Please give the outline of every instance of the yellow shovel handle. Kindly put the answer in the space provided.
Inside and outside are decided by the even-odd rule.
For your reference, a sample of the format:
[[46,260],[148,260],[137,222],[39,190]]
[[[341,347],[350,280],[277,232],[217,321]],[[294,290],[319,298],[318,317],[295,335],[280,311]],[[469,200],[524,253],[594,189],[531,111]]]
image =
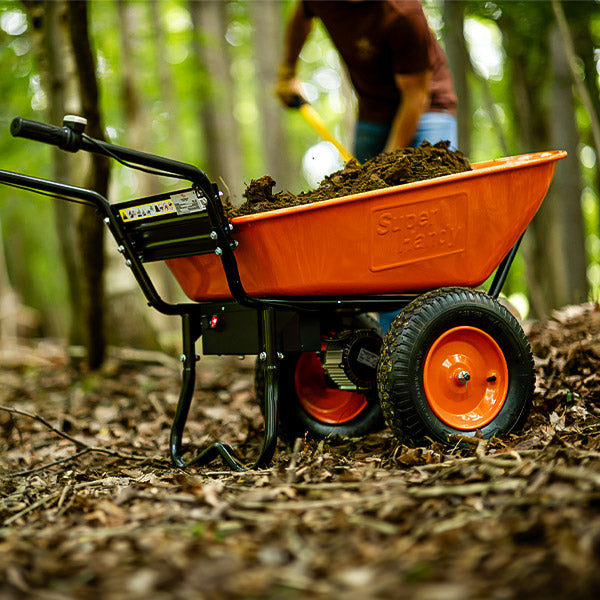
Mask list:
[[319,134],[323,139],[333,144],[340,153],[346,163],[347,162],[354,158],[351,153],[346,150],[333,136],[329,131],[317,111],[308,103],[304,103],[299,108],[300,111],[305,119]]

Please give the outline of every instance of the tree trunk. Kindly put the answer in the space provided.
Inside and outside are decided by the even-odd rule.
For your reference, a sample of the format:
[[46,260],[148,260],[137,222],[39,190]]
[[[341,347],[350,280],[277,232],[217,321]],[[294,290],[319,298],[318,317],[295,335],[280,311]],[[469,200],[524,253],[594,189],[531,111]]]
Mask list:
[[589,119],[596,154],[600,156],[600,126],[593,102],[581,74],[571,32],[564,13],[561,0],[551,0],[560,36],[560,42],[566,57],[569,69],[580,100],[586,111]]
[[[120,24],[119,33],[121,52],[121,97],[124,110],[126,125],[126,132],[125,139],[128,146],[139,149],[148,148],[149,119],[139,92],[140,88],[137,75],[140,68],[135,60],[136,54],[135,41],[138,37],[136,25],[140,18],[140,10],[145,8],[144,4],[119,0],[117,4]],[[139,193],[143,196],[149,196],[160,192],[157,177],[138,171],[134,171],[138,183]]]
[[[507,59],[506,69],[512,91],[510,107],[516,123],[516,130],[519,134],[516,152],[529,152],[549,148],[548,120],[545,116],[547,112],[543,96],[547,86],[549,66],[547,62],[548,51],[547,42],[543,37],[535,39],[540,43],[532,51],[523,35],[522,31],[511,18],[510,6],[507,6],[498,24],[501,30]],[[525,260],[531,316],[540,317],[548,313],[553,303],[551,299],[551,275],[547,262],[547,235],[551,216],[547,209],[545,201],[529,227],[522,248]]]
[[[31,24],[33,46],[40,73],[42,87],[46,93],[48,105],[47,118],[51,124],[60,125],[66,112],[79,112],[79,104],[73,80],[74,62],[66,28],[66,1],[54,1],[24,0],[24,4]],[[67,276],[70,321],[68,338],[71,344],[81,344],[83,340],[82,299],[81,285],[79,277],[79,257],[76,241],[76,209],[73,205],[58,200],[53,202],[54,221],[62,260]],[[56,182],[73,183],[71,164],[75,161],[74,157],[57,148],[52,148],[52,177]]]
[[[174,94],[175,86],[169,65],[166,59],[165,33],[160,12],[160,0],[151,0],[150,5],[150,15],[156,49],[156,61],[159,78],[160,95],[166,116],[167,138],[167,153],[169,157],[178,160],[187,160],[180,155],[180,125],[177,102]],[[177,301],[181,292],[172,275],[165,263],[161,263],[151,270],[160,280],[160,288],[165,298],[169,301]],[[161,331],[170,329],[171,320],[154,311],[154,320]]]
[[[109,300],[109,308],[107,312],[108,325],[107,333],[110,343],[116,345],[129,345],[149,349],[159,349],[160,345],[157,336],[157,324],[164,326],[165,317],[149,311],[146,301],[130,271],[125,265],[121,256],[113,253],[108,259],[108,275],[107,296]],[[140,22],[148,18],[147,5],[143,3],[118,0],[117,5],[119,21],[121,75],[121,102],[126,123],[124,141],[126,146],[146,151],[153,151],[149,134],[150,128],[148,113],[141,93],[138,74],[142,63],[137,60],[138,50],[135,40],[139,39]],[[133,174],[137,183],[137,197],[147,197],[161,192],[160,181],[156,176],[134,169]],[[147,267],[153,280],[166,269],[163,264],[147,265]],[[147,69],[149,62],[147,56],[144,63]]]
[[[580,14],[578,18],[569,21],[573,35],[575,49],[583,64],[584,79],[584,83],[591,101],[593,113],[596,115],[596,119],[600,119],[600,87],[598,83],[598,75],[595,54],[596,44],[591,31],[589,14]],[[600,194],[600,155],[596,148],[596,160],[593,181],[593,185],[598,197]],[[586,144],[593,146],[593,136],[591,129],[583,135]],[[566,8],[573,9],[575,5],[569,4]],[[595,233],[600,237],[600,230]]]
[[551,64],[553,69],[551,135],[551,146],[567,150],[569,156],[558,165],[552,187],[546,203],[552,216],[547,234],[547,263],[551,270],[552,294],[552,309],[568,304],[577,304],[587,300],[588,289],[586,267],[585,239],[580,199],[582,190],[578,156],[579,135],[575,118],[572,79],[568,60],[557,28],[553,28],[550,34]]
[[273,89],[283,42],[283,31],[281,24],[283,19],[282,4],[279,0],[266,0],[251,3],[251,16],[253,21],[255,34],[255,53],[257,84],[261,139],[266,161],[265,172],[271,174],[277,182],[280,189],[295,189],[299,184],[297,174],[286,148],[287,141],[283,127],[283,108],[273,93]]
[[3,340],[10,339],[15,339],[17,336],[17,319],[19,304],[18,298],[11,285],[5,258],[1,222],[0,224],[0,344]]
[[[98,368],[103,362],[105,355],[103,274],[104,268],[104,252],[103,243],[104,227],[101,218],[93,208],[81,207],[78,221],[78,241],[82,260],[83,308],[85,340],[88,366],[92,369]],[[98,89],[94,56],[92,53],[88,29],[87,1],[72,1],[68,3],[69,13],[69,27],[73,49],[77,60],[77,76],[82,104],[82,112],[87,121],[87,134],[97,139],[104,139],[104,133],[100,114]],[[87,181],[84,186],[106,197],[108,193],[109,160],[105,157],[93,153]]]
[[445,49],[453,79],[456,93],[459,101],[457,115],[458,137],[458,147],[465,155],[469,155],[471,147],[470,141],[472,112],[470,93],[466,75],[470,72],[470,59],[463,32],[465,3],[461,0],[444,0],[443,9],[443,19],[444,23],[443,34]]
[[[524,39],[514,34],[514,24],[503,22],[501,26],[507,45],[506,53],[510,60],[514,97],[514,108],[521,137],[521,148],[524,152],[564,147],[569,153],[569,157],[558,164],[553,184],[531,226],[524,247],[526,259],[530,301],[533,315],[539,317],[560,306],[585,301],[587,297],[586,264],[583,225],[580,203],[581,187],[578,165],[578,132],[574,117],[573,93],[568,62],[556,31],[549,33],[553,21],[549,19],[546,37],[535,37],[542,42],[535,48],[528,44],[532,38]],[[539,6],[531,6],[531,10],[536,10]]]
[[164,112],[167,116],[167,130],[168,152],[169,156],[175,159],[182,159],[178,156],[179,140],[179,127],[178,108],[174,93],[175,87],[166,58],[165,35],[160,13],[160,0],[151,0],[150,5],[151,22],[156,53],[156,59],[160,93],[162,103],[164,107]]
[[205,137],[204,145],[207,150],[207,165],[205,170],[211,179],[217,182],[222,179],[231,195],[231,199],[234,204],[241,204],[244,178],[238,128],[233,112],[234,105],[232,96],[233,84],[231,76],[229,50],[225,37],[227,25],[226,15],[227,1],[197,1],[191,0],[189,4],[194,30],[194,51],[197,62],[198,97],[201,122]]

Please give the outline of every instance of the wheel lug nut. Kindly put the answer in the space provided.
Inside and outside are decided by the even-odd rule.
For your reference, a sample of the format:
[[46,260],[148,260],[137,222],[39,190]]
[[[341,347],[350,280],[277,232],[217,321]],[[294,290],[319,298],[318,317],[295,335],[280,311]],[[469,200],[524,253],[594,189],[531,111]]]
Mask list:
[[464,370],[463,370],[458,373],[457,377],[458,381],[462,384],[467,384],[471,377],[469,372]]

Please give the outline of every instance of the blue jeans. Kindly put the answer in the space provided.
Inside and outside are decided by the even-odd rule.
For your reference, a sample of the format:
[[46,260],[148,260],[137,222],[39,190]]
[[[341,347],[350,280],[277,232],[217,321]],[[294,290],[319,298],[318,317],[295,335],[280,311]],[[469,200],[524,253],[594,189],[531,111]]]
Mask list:
[[[451,149],[457,149],[457,124],[456,119],[452,114],[443,112],[431,112],[422,114],[410,147],[418,147],[425,139],[433,144],[439,141],[449,140]],[[354,148],[354,156],[362,163],[382,152],[387,141],[391,127],[391,122],[383,123],[360,121],[356,122]],[[380,324],[384,331],[388,330],[392,321],[399,312],[379,313]]]

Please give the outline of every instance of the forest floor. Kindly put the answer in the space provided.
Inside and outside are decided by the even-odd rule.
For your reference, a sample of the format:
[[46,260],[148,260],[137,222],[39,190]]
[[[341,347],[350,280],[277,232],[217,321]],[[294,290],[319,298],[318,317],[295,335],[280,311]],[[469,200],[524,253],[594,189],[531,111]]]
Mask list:
[[[166,355],[115,350],[101,372],[85,374],[73,367],[63,347],[49,341],[0,348],[0,599],[30,598],[67,599],[215,599],[219,598],[294,599],[311,598],[449,600],[487,599],[595,599],[600,597],[600,312],[595,305],[569,307],[527,330],[536,355],[537,383],[534,409],[524,431],[504,439],[478,440],[466,448],[429,447],[411,448],[399,444],[388,430],[338,444],[303,442],[290,449],[280,444],[271,469],[234,474],[216,462],[208,468],[175,469],[166,458],[170,424],[176,406],[181,364]],[[215,438],[232,442],[251,460],[260,444],[261,418],[253,396],[253,359],[205,357],[200,362],[196,398],[185,439],[200,447]]]

